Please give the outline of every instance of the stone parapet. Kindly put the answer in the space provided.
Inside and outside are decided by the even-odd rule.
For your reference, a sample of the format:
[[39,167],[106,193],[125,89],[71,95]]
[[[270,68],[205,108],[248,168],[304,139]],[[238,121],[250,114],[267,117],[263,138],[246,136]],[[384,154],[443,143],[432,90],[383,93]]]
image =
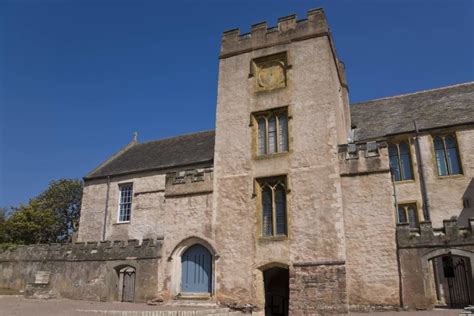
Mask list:
[[299,41],[314,37],[325,35],[329,33],[329,29],[323,9],[315,9],[307,12],[307,19],[297,20],[295,15],[291,15],[279,18],[277,26],[268,28],[266,21],[252,25],[251,33],[240,34],[240,29],[234,29],[224,32],[222,36],[222,42],[220,56],[223,58],[253,50],[277,45],[289,43],[293,41]]
[[0,263],[4,262],[19,261],[26,262],[63,261],[98,261],[136,259],[150,259],[159,258],[161,255],[162,239],[152,240],[154,239],[143,239],[141,243],[136,239],[125,241],[82,242],[63,244],[46,244],[24,245],[17,246],[16,248],[0,251]]
[[384,142],[374,142],[376,141],[359,144],[354,144],[340,145],[338,149],[338,154],[340,169],[340,176],[354,176],[365,175],[373,173],[386,173],[390,172],[389,162],[386,148],[387,144]]
[[200,194],[211,193],[213,190],[213,172],[212,168],[202,168],[200,169],[192,169],[168,173],[166,174],[165,195],[167,197],[180,196],[185,195]]
[[443,228],[433,228],[431,222],[421,222],[418,228],[410,228],[408,224],[397,224],[397,240],[399,248],[414,248],[454,246],[474,245],[474,218],[469,218],[469,227],[459,227],[457,224],[457,220],[443,220]]

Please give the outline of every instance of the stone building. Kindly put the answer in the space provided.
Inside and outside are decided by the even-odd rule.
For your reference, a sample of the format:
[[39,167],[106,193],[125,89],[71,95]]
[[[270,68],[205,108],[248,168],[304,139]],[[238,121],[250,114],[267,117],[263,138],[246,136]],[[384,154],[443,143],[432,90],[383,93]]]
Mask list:
[[[221,45],[215,130],[142,143],[133,141],[86,176],[77,246],[61,253],[64,260],[81,251],[88,257],[87,247],[106,254],[108,249],[121,258],[105,257],[106,267],[85,277],[101,283],[100,295],[81,295],[87,298],[145,301],[159,295],[166,300],[205,299],[233,306],[251,305],[259,315],[301,315],[315,313],[342,313],[352,310],[411,308],[430,308],[436,305],[457,306],[473,303],[474,223],[469,219],[474,212],[474,82],[379,99],[350,105],[344,65],[338,58],[324,12],[318,9],[309,11],[306,19],[298,20],[294,15],[280,18],[276,27],[269,28],[266,23],[253,24],[250,33],[240,34],[238,29],[223,32]],[[3,256],[4,265],[17,255],[11,253]],[[120,256],[120,241],[125,241],[123,250],[132,254]],[[151,253],[147,256],[133,255],[133,251]],[[10,266],[10,278],[16,273]]]

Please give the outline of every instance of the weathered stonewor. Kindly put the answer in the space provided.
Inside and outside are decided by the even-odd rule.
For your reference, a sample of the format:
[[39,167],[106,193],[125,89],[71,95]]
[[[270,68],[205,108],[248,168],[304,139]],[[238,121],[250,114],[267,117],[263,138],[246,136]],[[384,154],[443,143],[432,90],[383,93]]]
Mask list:
[[[91,300],[119,300],[119,295],[120,269],[131,266],[136,272],[136,286],[135,301],[145,301],[154,297],[157,292],[157,275],[159,261],[161,256],[162,240],[144,239],[141,243],[136,239],[127,241],[85,242],[70,244],[43,244],[22,246],[12,249],[0,251],[0,287],[14,289],[20,291],[25,291],[25,295],[32,297],[60,297]],[[48,279],[38,284],[38,277],[39,273],[48,275]]]
[[206,194],[212,193],[213,189],[213,172],[212,168],[201,168],[199,169],[191,169],[180,171],[167,173],[165,183],[165,197],[169,198],[172,197],[176,197],[185,195]]
[[290,295],[291,301],[289,306],[291,315],[305,315],[314,313],[323,314],[336,314],[348,312],[348,304],[346,288],[346,270],[344,261],[326,261],[328,262],[302,263],[295,263],[293,268],[290,272]]
[[397,224],[397,239],[399,248],[413,248],[432,247],[436,246],[443,247],[453,247],[470,245],[474,245],[474,219],[470,218],[468,227],[459,227],[457,224],[457,220],[443,220],[443,228],[433,228],[431,222],[421,222],[418,228],[410,228],[408,224]]
[[0,251],[0,262],[17,261],[22,261],[26,262],[35,261],[96,261],[119,260],[125,260],[131,257],[143,259],[152,259],[159,256],[161,248],[161,240],[144,239],[141,243],[136,239],[125,241],[84,242],[62,244],[48,244],[20,245],[15,248]]
[[350,176],[355,176],[366,175],[374,173],[387,173],[390,171],[386,148],[387,144],[384,142],[367,142],[369,143],[356,144],[340,145],[338,149],[338,155],[339,159],[341,176],[345,177]]

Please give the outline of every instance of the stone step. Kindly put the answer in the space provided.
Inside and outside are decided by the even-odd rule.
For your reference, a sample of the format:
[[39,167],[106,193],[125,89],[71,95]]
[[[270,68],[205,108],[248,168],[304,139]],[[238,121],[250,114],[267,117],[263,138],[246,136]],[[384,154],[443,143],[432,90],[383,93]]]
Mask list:
[[211,309],[187,310],[167,310],[145,311],[129,311],[107,310],[76,310],[84,313],[93,313],[97,315],[105,315],[128,316],[202,316],[206,315],[221,316],[241,316],[243,313],[236,311],[231,311],[226,308],[215,308]]

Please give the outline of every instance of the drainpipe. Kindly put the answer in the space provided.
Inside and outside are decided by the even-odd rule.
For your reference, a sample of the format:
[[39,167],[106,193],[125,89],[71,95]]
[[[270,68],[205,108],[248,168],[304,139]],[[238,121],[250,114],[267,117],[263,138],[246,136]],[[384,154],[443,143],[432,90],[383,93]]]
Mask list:
[[[397,267],[399,283],[399,301],[400,307],[404,307],[403,292],[403,281],[402,277],[401,264],[400,253],[398,243],[398,231],[396,226],[395,236],[396,254],[397,263]],[[392,170],[391,165],[390,168],[392,184],[394,201],[395,217],[395,225],[397,225],[398,221],[398,205],[396,189],[394,173]]]
[[105,241],[106,237],[106,230],[108,211],[108,206],[110,187],[110,176],[107,176],[107,186],[106,197],[105,206],[104,217],[102,233],[102,241]]
[[421,153],[419,139],[419,131],[417,125],[416,120],[414,120],[415,134],[415,139],[416,157],[418,164],[418,170],[420,181],[420,189],[422,197],[423,207],[423,213],[425,221],[430,221],[430,212],[428,194],[427,194],[425,178],[423,167],[423,163]]

